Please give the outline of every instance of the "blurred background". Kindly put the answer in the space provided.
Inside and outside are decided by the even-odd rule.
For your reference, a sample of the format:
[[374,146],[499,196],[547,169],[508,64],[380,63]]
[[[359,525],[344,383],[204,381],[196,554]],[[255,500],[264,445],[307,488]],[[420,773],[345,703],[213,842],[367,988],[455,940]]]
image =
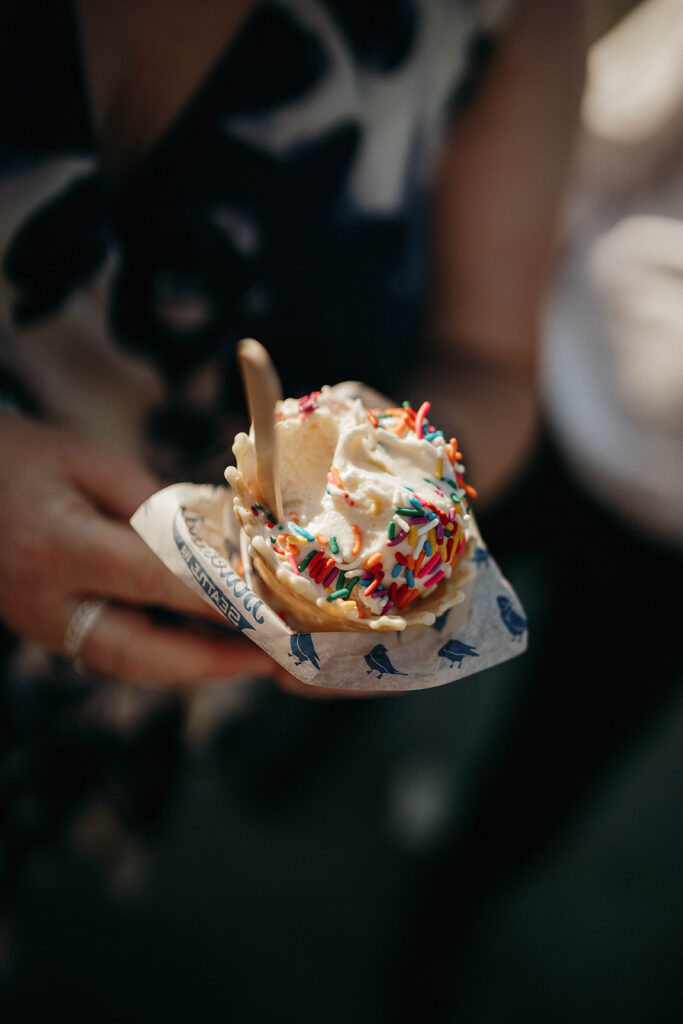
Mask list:
[[[528,655],[450,686],[378,701],[309,703],[260,684],[215,686],[183,698],[63,677],[59,687],[36,667],[31,688],[19,696],[3,684],[0,725],[0,1011],[4,1021],[33,1021],[49,1011],[59,1019],[275,1022],[449,1022],[680,1021],[683,1008],[680,955],[683,944],[683,659],[681,655],[683,516],[683,5],[680,0],[588,0],[590,50],[579,141],[543,338],[544,437],[532,465],[513,492],[479,520],[483,535],[523,601],[531,625]],[[0,243],[4,248],[23,210],[9,183],[0,182]],[[83,298],[56,328],[89,337],[93,314]],[[151,386],[140,367],[127,390],[128,412]],[[21,342],[37,353],[46,345],[46,328],[36,327]],[[79,388],[73,417],[89,420],[88,388]],[[8,323],[9,297],[2,293],[2,323]]]

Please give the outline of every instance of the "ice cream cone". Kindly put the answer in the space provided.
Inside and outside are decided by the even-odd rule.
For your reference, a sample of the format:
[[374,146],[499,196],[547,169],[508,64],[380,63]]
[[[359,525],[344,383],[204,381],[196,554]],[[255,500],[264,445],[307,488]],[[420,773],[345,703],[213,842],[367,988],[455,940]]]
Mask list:
[[280,517],[261,498],[253,433],[237,435],[233,449],[238,465],[225,471],[234,493],[234,511],[248,540],[248,556],[270,606],[299,631],[400,631],[417,626],[430,626],[451,608],[464,623],[469,615],[475,571],[468,559],[478,535],[466,499],[472,489],[463,484],[461,458],[454,438],[449,442],[426,420],[427,402],[417,412],[408,406],[371,410],[336,386],[298,400],[288,399],[276,407],[276,432],[281,439],[279,460],[283,505]]
[[477,572],[468,558],[475,545],[471,539],[463,552],[463,559],[449,579],[442,582],[431,595],[422,599],[417,606],[407,610],[405,614],[389,614],[377,619],[347,618],[340,602],[332,604],[320,597],[315,603],[292,586],[291,574],[283,570],[284,580],[280,580],[277,573],[255,552],[251,558],[251,567],[259,576],[261,594],[273,610],[284,617],[287,624],[301,632],[374,631],[398,631],[417,626],[430,626],[449,609],[456,609],[450,620],[450,629],[457,631],[465,625],[471,610],[472,592]]

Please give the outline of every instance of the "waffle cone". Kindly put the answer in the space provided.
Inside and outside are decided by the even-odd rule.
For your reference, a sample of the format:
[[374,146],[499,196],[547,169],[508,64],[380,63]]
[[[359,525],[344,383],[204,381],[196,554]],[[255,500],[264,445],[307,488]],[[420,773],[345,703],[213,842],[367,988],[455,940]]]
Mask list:
[[[388,614],[380,618],[352,619],[345,615],[340,601],[328,602],[322,597],[317,604],[297,593],[279,578],[272,568],[255,552],[251,563],[259,576],[264,590],[263,596],[274,611],[284,616],[289,626],[301,632],[372,631],[395,631],[417,626],[429,626],[449,609],[456,609],[449,621],[449,629],[457,633],[465,624],[470,614],[472,593],[476,573],[472,564],[466,561],[455,569],[450,578],[441,582],[429,596],[417,598],[405,613]],[[463,554],[467,558],[472,541],[470,541]]]

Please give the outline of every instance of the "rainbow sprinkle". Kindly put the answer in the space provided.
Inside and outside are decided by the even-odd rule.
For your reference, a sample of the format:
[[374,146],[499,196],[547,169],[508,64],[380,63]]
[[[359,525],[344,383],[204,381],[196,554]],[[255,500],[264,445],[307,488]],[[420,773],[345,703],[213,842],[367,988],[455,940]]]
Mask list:
[[[298,522],[298,515],[293,511],[287,524],[278,524],[269,510],[256,502],[250,507],[251,515],[273,531],[269,538],[276,557],[291,568],[292,573],[304,576],[323,589],[328,602],[351,600],[361,619],[369,615],[385,615],[393,609],[400,614],[421,594],[437,586],[450,575],[465,547],[467,522],[470,518],[468,500],[476,497],[477,492],[463,477],[462,454],[454,437],[445,442],[443,431],[434,427],[427,418],[432,405],[426,400],[415,410],[407,399],[398,407],[365,410],[372,434],[385,434],[407,439],[416,438],[433,446],[434,460],[418,491],[406,482],[397,483],[392,501],[385,488],[371,485],[358,506],[376,519],[385,514],[386,540],[380,550],[372,551],[361,567],[343,569],[345,555],[336,536],[308,530]],[[359,497],[352,497],[335,465],[329,467],[327,493],[354,508]],[[320,392],[312,392],[299,400],[299,416],[305,418],[319,408]],[[349,523],[353,539],[350,557],[356,560],[363,549],[363,535],[358,523]],[[368,462],[381,472],[387,472],[386,466],[368,456]],[[376,443],[391,453],[395,440],[385,446],[377,437]],[[350,596],[360,582],[361,588],[355,600]]]

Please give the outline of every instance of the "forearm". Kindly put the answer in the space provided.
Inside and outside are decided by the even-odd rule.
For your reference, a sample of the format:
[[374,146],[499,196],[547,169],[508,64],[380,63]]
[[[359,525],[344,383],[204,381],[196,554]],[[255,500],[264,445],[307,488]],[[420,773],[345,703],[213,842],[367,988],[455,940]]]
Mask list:
[[585,45],[580,2],[574,0],[559,5],[543,0],[516,0],[509,25],[500,40],[473,102],[456,122],[443,147],[435,175],[433,213],[432,337],[443,346],[456,346],[462,351],[518,373],[534,373],[537,365],[540,312],[558,248],[560,212],[571,171],[584,71]]
[[449,436],[456,435],[466,465],[468,481],[478,490],[477,508],[481,508],[490,503],[510,487],[533,453],[540,429],[539,401],[536,388],[530,377],[496,369],[471,357],[444,356],[437,361],[428,361],[425,370],[418,374],[411,391],[421,400],[428,399],[431,403],[430,419]]
[[549,4],[544,0],[519,0],[475,97],[444,145],[434,182],[434,239],[430,336],[432,351],[419,392],[433,396],[436,417],[456,434],[466,459],[469,477],[486,501],[493,499],[512,483],[533,451],[540,421],[538,377],[543,302],[554,264],[562,200],[569,175],[583,79],[584,39],[580,2]]

